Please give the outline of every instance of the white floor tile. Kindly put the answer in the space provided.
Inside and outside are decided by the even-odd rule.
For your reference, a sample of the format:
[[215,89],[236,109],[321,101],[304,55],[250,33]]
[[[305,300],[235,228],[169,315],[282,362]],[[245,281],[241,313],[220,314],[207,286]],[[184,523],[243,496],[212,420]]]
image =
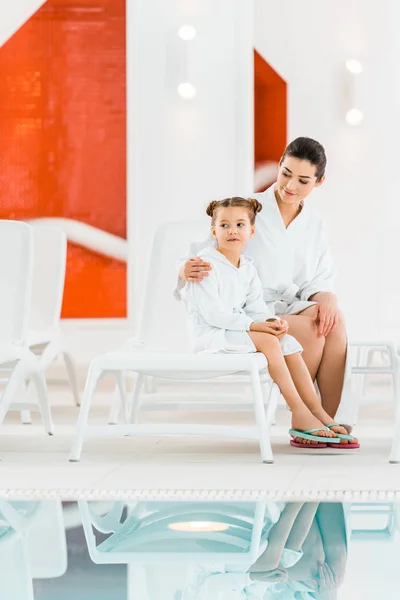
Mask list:
[[[359,423],[355,432],[360,439],[362,447],[356,451],[342,451],[331,449],[309,451],[290,447],[288,434],[290,414],[284,407],[278,411],[278,424],[273,427],[271,434],[275,463],[271,465],[262,465],[257,443],[245,440],[164,436],[91,439],[85,441],[81,463],[69,463],[68,458],[78,412],[67,388],[52,386],[51,391],[53,416],[56,427],[55,436],[46,436],[38,416],[34,414],[33,425],[21,425],[18,413],[9,413],[0,431],[0,489],[101,489],[157,489],[276,490],[308,490],[313,493],[317,490],[381,490],[400,491],[400,467],[388,463],[393,427],[393,410],[389,403],[374,402],[361,408]],[[189,412],[175,411],[145,412],[141,420],[164,423],[173,420],[180,423],[195,422],[234,424],[250,424],[253,418],[251,412],[239,413],[228,410],[209,413],[194,411]],[[97,394],[89,422],[94,425],[105,425],[107,421],[112,388],[106,386]],[[385,394],[387,389],[377,389],[378,393]]]

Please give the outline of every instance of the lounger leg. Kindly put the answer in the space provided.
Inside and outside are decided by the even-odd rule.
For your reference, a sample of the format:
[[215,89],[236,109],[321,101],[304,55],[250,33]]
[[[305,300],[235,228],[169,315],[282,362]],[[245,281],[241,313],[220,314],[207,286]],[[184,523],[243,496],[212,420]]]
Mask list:
[[64,351],[63,354],[64,359],[67,373],[68,380],[71,387],[75,403],[79,407],[81,403],[79,389],[77,380],[76,367],[75,363],[72,357],[68,352]]
[[113,394],[111,404],[108,421],[109,425],[114,425],[118,424],[121,406],[122,401],[119,389],[118,383],[116,383]]
[[280,396],[280,388],[273,382],[268,383],[263,383],[262,386],[264,405],[266,408],[266,417],[268,432],[271,426],[276,424],[276,412],[278,403]]
[[79,415],[76,427],[76,434],[71,448],[70,457],[70,462],[76,462],[80,460],[85,433],[87,426],[88,419],[92,398],[97,386],[99,380],[102,374],[102,371],[97,364],[93,361],[90,366],[82,401]]
[[24,395],[25,391],[24,386],[25,386],[26,370],[23,361],[19,361],[12,372],[4,390],[0,398],[0,423],[1,425],[9,409],[13,402],[18,401],[18,394]]
[[400,463],[400,361],[397,355],[391,357],[393,362],[391,363],[394,365],[393,382],[393,390],[395,410],[395,427],[392,445],[390,454],[389,463]]
[[[33,385],[31,380],[28,380],[25,386],[24,391],[26,394],[28,401],[36,403],[37,401],[36,392]],[[32,424],[32,416],[30,410],[25,409],[20,411],[20,420],[23,425],[28,425]]]
[[[354,393],[356,397],[357,406],[360,406],[363,397],[365,393],[366,383],[366,378],[365,374],[356,374],[352,376],[355,380],[353,384]],[[366,348],[362,346],[357,348],[356,361],[356,367],[361,367],[365,365],[366,352]]]
[[139,410],[140,410],[140,397],[141,391],[143,387],[145,379],[147,379],[145,375],[138,373],[134,386],[131,408],[130,407],[129,423],[137,423]]
[[118,423],[121,407],[123,408],[124,419],[125,423],[129,423],[129,412],[127,402],[126,379],[126,371],[116,371],[115,374],[116,380],[116,384],[115,389],[113,395],[112,402],[109,415],[109,424],[113,425]]
[[251,373],[251,377],[255,415],[259,433],[259,442],[263,463],[273,463],[273,456],[270,441],[269,428],[267,424],[267,419],[264,406],[264,402],[260,379],[259,371],[257,367],[253,366]]
[[157,390],[157,381],[155,377],[151,376],[145,376],[144,378],[145,392],[149,394],[155,393]]
[[49,400],[48,395],[46,379],[43,371],[38,371],[31,374],[31,378],[36,387],[41,415],[43,419],[46,430],[49,436],[54,434],[54,425],[52,419]]

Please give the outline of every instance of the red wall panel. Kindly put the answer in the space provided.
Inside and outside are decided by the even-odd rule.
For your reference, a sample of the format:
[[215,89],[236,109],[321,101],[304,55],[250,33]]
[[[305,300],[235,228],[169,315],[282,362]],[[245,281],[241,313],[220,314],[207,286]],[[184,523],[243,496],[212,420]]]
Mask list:
[[255,85],[254,101],[255,127],[255,163],[266,161],[279,162],[287,142],[287,84],[256,50],[254,52],[254,63]]
[[[126,95],[125,0],[49,0],[0,50],[0,218],[26,219],[40,217],[63,217],[83,222],[126,239]],[[126,264],[69,243],[68,264],[63,312],[63,317],[126,317]]]

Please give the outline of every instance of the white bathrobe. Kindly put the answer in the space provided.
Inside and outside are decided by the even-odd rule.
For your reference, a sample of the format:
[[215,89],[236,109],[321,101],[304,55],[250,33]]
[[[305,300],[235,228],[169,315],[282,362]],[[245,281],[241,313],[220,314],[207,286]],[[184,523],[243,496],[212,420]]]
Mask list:
[[[276,201],[275,184],[264,192],[251,195],[262,203],[263,207],[256,220],[256,233],[245,248],[246,257],[252,258],[262,284],[264,298],[270,310],[275,310],[277,315],[296,314],[317,303],[309,300],[310,296],[318,292],[334,292],[335,271],[330,251],[324,222],[307,200],[299,214],[286,229]],[[351,392],[351,364],[347,359],[345,378],[340,405],[335,419],[343,423],[354,424],[357,411],[356,403]],[[210,233],[208,238],[199,243],[192,243],[188,255],[180,259],[177,264],[178,269],[189,258],[197,255],[200,249],[208,246],[215,247],[215,240]],[[177,287],[173,293],[178,300],[183,283],[179,278]]]
[[[268,308],[263,298],[263,289],[252,260],[241,255],[239,268],[235,267],[225,256],[213,248],[205,248],[197,254],[204,260],[211,263],[212,267],[208,277],[204,278],[202,282],[195,283],[187,282],[180,295],[185,301],[188,313],[189,324],[192,337],[193,349],[197,352],[209,352],[214,353],[223,352],[240,353],[257,352],[248,332],[252,322],[262,322],[276,316],[273,307]],[[302,351],[301,345],[290,335],[285,335],[280,341],[283,354],[287,355]]]
[[[275,184],[264,192],[251,195],[262,203],[263,207],[256,220],[256,233],[249,241],[245,250],[245,255],[252,259],[262,283],[264,299],[271,309],[277,314],[295,314],[317,303],[309,300],[310,296],[318,292],[333,292],[335,272],[323,221],[306,201],[300,213],[286,229],[275,198]],[[200,249],[206,247],[215,247],[216,243],[210,232],[206,241],[191,244],[188,255],[180,260],[178,264],[181,265],[189,258],[197,255]],[[177,297],[182,284],[178,284]]]

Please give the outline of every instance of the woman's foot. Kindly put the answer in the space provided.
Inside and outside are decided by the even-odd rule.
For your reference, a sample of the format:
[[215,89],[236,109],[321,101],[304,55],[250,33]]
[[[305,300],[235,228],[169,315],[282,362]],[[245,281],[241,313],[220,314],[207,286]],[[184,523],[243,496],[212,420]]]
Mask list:
[[[314,411],[312,411],[314,416],[318,419],[325,425],[330,425],[334,423],[334,419],[324,410],[322,406],[320,406]],[[350,435],[348,430],[344,425],[336,424],[329,428],[329,430],[337,434]],[[339,443],[346,444],[353,443],[358,443],[358,441],[355,437],[351,440],[345,440],[341,439]]]
[[353,428],[353,426],[346,424],[341,424],[341,428],[342,426],[345,430],[346,428],[347,434],[351,435]]
[[[305,405],[292,411],[292,429],[295,429],[299,431],[305,431],[315,429],[312,435],[320,437],[326,437],[329,443],[329,438],[333,438],[337,437],[336,433],[325,428],[324,423],[315,416],[309,411]],[[309,440],[299,437],[293,437],[295,442],[307,445],[319,443],[313,440]]]

